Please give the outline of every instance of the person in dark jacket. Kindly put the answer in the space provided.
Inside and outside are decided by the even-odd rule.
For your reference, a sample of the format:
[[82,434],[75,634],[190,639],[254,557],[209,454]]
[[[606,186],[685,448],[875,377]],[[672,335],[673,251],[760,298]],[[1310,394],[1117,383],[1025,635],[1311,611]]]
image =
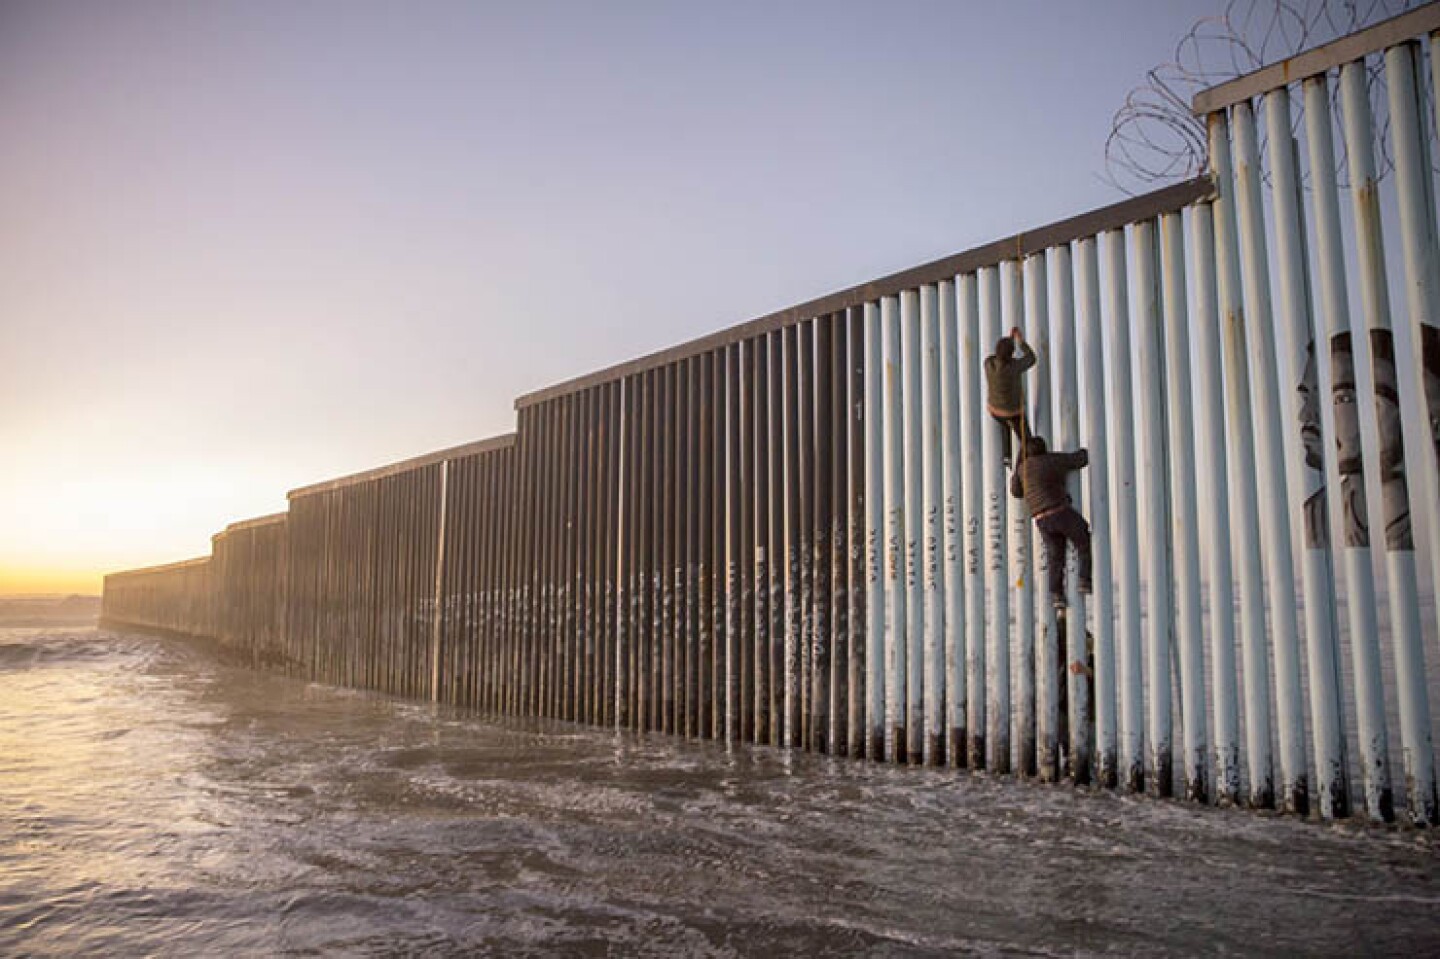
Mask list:
[[1080,562],[1079,588],[1082,593],[1090,593],[1092,580],[1091,535],[1087,522],[1073,506],[1066,488],[1068,473],[1088,466],[1088,452],[1084,447],[1072,453],[1049,452],[1044,437],[1029,436],[1013,473],[1010,488],[1011,496],[1025,500],[1045,546],[1052,603],[1058,607],[1065,606],[1064,573],[1067,541],[1076,547]]
[[[986,358],[983,365],[987,383],[987,407],[992,417],[1003,426],[1003,458],[1007,466],[1011,463],[1011,448],[1010,431],[1023,444],[1029,431],[1025,421],[1023,388],[1020,375],[1036,364],[1036,354],[1024,340],[1019,327],[1014,327],[1009,334],[997,341],[994,354]],[[1018,344],[1020,352],[1017,357],[1014,350]]]

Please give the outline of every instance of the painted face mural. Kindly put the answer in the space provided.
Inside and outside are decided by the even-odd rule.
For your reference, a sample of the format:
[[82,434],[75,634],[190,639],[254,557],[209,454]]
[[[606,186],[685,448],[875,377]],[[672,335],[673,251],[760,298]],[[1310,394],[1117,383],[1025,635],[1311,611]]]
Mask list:
[[[1404,466],[1404,446],[1393,336],[1389,330],[1371,330],[1375,398],[1373,414],[1378,445],[1387,549],[1413,549]],[[1336,457],[1342,487],[1340,492],[1346,546],[1370,546],[1365,496],[1361,434],[1362,411],[1357,396],[1353,344],[1348,331],[1333,338],[1331,344]],[[1298,392],[1300,396],[1299,420],[1307,467],[1323,470],[1323,445],[1314,344],[1308,350]],[[1434,454],[1440,456],[1440,327],[1422,326],[1423,387]],[[1312,548],[1328,547],[1328,523],[1324,511],[1323,486],[1305,502],[1306,544]]]
[[1318,379],[1313,341],[1307,347],[1301,382],[1298,388],[1300,399],[1299,420],[1307,467],[1317,470],[1323,470],[1323,442],[1320,410],[1318,404]]
[[[1402,467],[1404,455],[1398,386],[1392,337],[1387,330],[1371,330],[1375,399],[1375,414],[1382,477]],[[1343,404],[1338,379],[1336,393],[1337,413],[1343,408],[1346,414],[1343,420],[1337,417],[1337,444],[1343,473],[1358,470],[1361,455],[1358,417],[1354,414],[1359,405],[1355,402],[1354,373],[1347,384],[1350,402]]]

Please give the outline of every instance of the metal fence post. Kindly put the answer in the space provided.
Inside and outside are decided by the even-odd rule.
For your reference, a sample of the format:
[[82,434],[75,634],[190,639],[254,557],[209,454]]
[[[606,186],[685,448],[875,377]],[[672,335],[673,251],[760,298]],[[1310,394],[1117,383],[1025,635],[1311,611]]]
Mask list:
[[869,643],[867,601],[869,595],[867,563],[868,539],[867,510],[869,459],[867,440],[869,417],[867,386],[867,305],[850,307],[847,318],[848,404],[847,422],[848,474],[847,532],[849,548],[848,574],[849,636],[848,714],[847,719],[849,756],[857,759],[866,756],[869,736],[866,715],[868,699],[867,674]]
[[[1037,529],[1031,524],[1027,532],[1031,547],[1033,580],[1041,585],[1032,589],[1033,600],[1028,610],[1035,624],[1031,661],[1032,728],[1033,742],[1029,762],[1042,781],[1053,782],[1059,775],[1059,675],[1060,660],[1057,613],[1048,591],[1048,556]],[[1043,437],[1056,449],[1051,413],[1051,382],[1054,366],[1050,343],[1047,257],[1042,252],[1024,259],[1024,314],[1028,337],[1040,360],[1029,377],[1030,427],[1033,435]]]
[[[1229,483],[1235,526],[1242,530],[1259,529],[1254,444],[1250,405],[1249,370],[1245,331],[1246,319],[1242,298],[1228,123],[1223,111],[1208,116],[1210,162],[1214,170],[1218,196],[1213,206],[1217,272],[1217,298],[1222,325],[1227,417],[1231,451]],[[1263,573],[1258,540],[1248,535],[1231,539],[1232,547],[1239,555],[1238,572],[1241,610],[1246,748],[1249,772],[1249,801],[1260,809],[1274,807],[1269,691],[1270,684],[1262,580]]]
[[1109,465],[1111,445],[1107,433],[1107,410],[1103,357],[1101,294],[1096,237],[1080,239],[1075,246],[1079,335],[1083,348],[1079,370],[1079,385],[1085,408],[1083,440],[1090,453],[1090,464],[1081,483],[1088,488],[1087,504],[1092,533],[1092,561],[1096,572],[1092,597],[1093,615],[1090,620],[1094,636],[1094,716],[1097,783],[1106,788],[1115,788],[1119,778],[1116,674]]
[[1243,280],[1248,317],[1246,333],[1247,349],[1255,361],[1251,368],[1260,492],[1270,507],[1259,512],[1268,582],[1271,642],[1275,664],[1277,729],[1280,747],[1281,785],[1284,809],[1302,814],[1308,813],[1309,795],[1299,657],[1294,568],[1288,508],[1274,508],[1287,502],[1271,305],[1268,257],[1262,208],[1259,161],[1253,112],[1250,101],[1242,101],[1233,108],[1235,182]]
[[1126,239],[1122,229],[1105,233],[1109,285],[1110,355],[1111,416],[1113,513],[1111,526],[1116,539],[1119,588],[1118,667],[1120,717],[1119,740],[1119,782],[1132,793],[1144,790],[1142,661],[1141,652],[1140,585],[1135,445],[1130,348],[1130,314],[1126,260]]
[[966,607],[961,504],[963,493],[962,483],[959,331],[957,325],[956,284],[952,279],[939,283],[940,310],[941,454],[943,461],[943,521],[944,665],[946,750],[949,766],[961,766],[965,763],[967,695],[966,669]]
[[[1023,776],[1035,773],[1035,678],[1034,674],[1035,622],[1035,592],[1033,588],[1032,533],[1029,511],[1024,500],[1008,495],[1008,489],[1002,493],[1006,502],[1009,531],[1010,582],[1013,596],[1012,673],[1014,700],[1011,716],[1015,770]],[[1023,264],[1017,260],[1006,260],[1000,265],[1001,299],[1005,330],[1024,326],[1024,291]],[[1038,376],[1038,367],[1029,375],[1025,390],[1028,400]],[[1021,451],[1017,448],[1012,456],[1011,473],[1018,467]],[[1033,406],[1027,402],[1026,416],[1034,422]]]
[[[1010,637],[1010,603],[1006,517],[1007,481],[1006,465],[1002,461],[1002,430],[1008,428],[992,421],[982,427],[983,486],[985,505],[986,554],[988,617],[986,639],[986,662],[988,677],[985,738],[988,751],[987,765],[991,772],[1007,773],[1011,770]],[[979,274],[979,310],[982,347],[987,353],[999,338],[1001,327],[1001,296],[999,267],[984,267]]]
[[1208,467],[1198,475],[1197,491],[1207,505],[1203,513],[1207,555],[1213,739],[1214,747],[1215,801],[1226,806],[1241,801],[1238,700],[1235,660],[1233,583],[1229,540],[1231,535],[1227,471],[1228,454],[1225,440],[1219,328],[1217,311],[1215,246],[1212,203],[1202,203],[1191,210],[1192,241],[1191,246],[1195,295],[1194,319],[1197,431],[1199,446]]
[[884,441],[885,405],[885,358],[882,353],[881,308],[879,302],[866,302],[864,310],[865,408],[866,636],[867,640],[866,672],[867,756],[873,760],[882,760],[887,729],[885,668],[886,576],[885,554],[887,509],[885,473],[887,450]]
[[905,756],[911,765],[923,762],[924,726],[923,695],[925,656],[925,601],[922,575],[924,536],[923,492],[923,448],[919,295],[916,289],[901,291],[902,374],[904,518],[904,576],[907,615],[904,692],[906,737]]
[[907,500],[905,488],[903,398],[900,301],[898,297],[890,296],[882,299],[882,320],[884,340],[884,404],[886,555],[886,696],[887,758],[894,762],[904,762],[907,749],[905,731],[906,709],[907,597],[904,574]]
[[1161,216],[1162,275],[1167,333],[1165,375],[1170,452],[1169,475],[1172,553],[1175,588],[1176,633],[1178,641],[1185,796],[1201,803],[1208,799],[1209,760],[1207,740],[1199,546],[1199,508],[1195,494],[1197,467],[1192,416],[1191,341],[1186,282],[1184,230],[1180,213]]
[[1152,795],[1169,797],[1173,791],[1173,743],[1171,686],[1172,628],[1169,483],[1169,468],[1166,444],[1167,400],[1164,376],[1164,361],[1167,333],[1162,307],[1154,219],[1134,225],[1134,257],[1136,302],[1137,411],[1139,448],[1138,467],[1144,495],[1142,508],[1145,567],[1145,597],[1146,601],[1145,662],[1149,701],[1146,723],[1149,743],[1148,786]]
[[944,652],[946,597],[944,591],[942,553],[944,548],[942,470],[941,352],[938,289],[931,283],[920,288],[920,306],[921,452],[923,533],[922,541],[923,639],[923,762],[929,766],[943,763],[945,745],[943,736],[945,691]]
[[[1411,341],[1408,388],[1402,375],[1402,415],[1407,447],[1416,451],[1407,457],[1412,504],[1440,504],[1440,363],[1440,252],[1437,248],[1436,203],[1429,139],[1426,134],[1423,76],[1420,71],[1420,46],[1414,42],[1392,46],[1385,54],[1392,136],[1396,167],[1397,207],[1399,213],[1410,321],[1404,328]],[[1440,507],[1412,510],[1412,527],[1429,542],[1432,595],[1440,598]]]
[[[1305,465],[1307,457],[1298,416],[1286,416],[1281,423],[1290,509],[1300,506],[1305,639],[1308,663],[1313,752],[1317,781],[1314,785],[1322,818],[1347,814],[1349,803],[1344,737],[1340,719],[1340,693],[1334,593],[1328,542],[1322,545],[1304,529],[1305,503],[1313,491],[1308,488]],[[1282,383],[1303,384],[1304,357],[1314,346],[1296,144],[1292,135],[1289,93],[1283,86],[1267,94],[1265,102],[1270,151],[1277,273],[1276,329],[1280,350]]]
[[[1357,60],[1340,68],[1347,156],[1349,160],[1363,304],[1369,321],[1369,339],[1356,354],[1356,371],[1363,397],[1373,397],[1380,456],[1366,455],[1367,468],[1386,469],[1385,480],[1367,475],[1369,529],[1384,531],[1393,642],[1409,815],[1417,822],[1435,822],[1437,812],[1432,748],[1419,625],[1416,559],[1412,538],[1404,520],[1414,502],[1409,496],[1407,466],[1426,450],[1403,451],[1400,433],[1382,412],[1378,396],[1382,387],[1400,386],[1390,316],[1382,227],[1374,165],[1374,142],[1365,63]],[[1403,425],[1405,397],[1401,394],[1396,412]],[[1361,357],[1370,359],[1368,375]]]
[[[1093,756],[1092,721],[1088,676],[1086,597],[1078,591],[1078,553],[1073,547],[1067,548],[1067,611],[1057,653],[1060,682],[1065,683],[1068,742],[1063,743],[1067,751],[1067,773],[1078,784],[1088,784]],[[1076,355],[1075,281],[1070,245],[1060,245],[1051,251],[1050,277],[1053,291],[1050,314],[1051,368],[1054,400],[1055,440],[1058,449],[1073,450],[1084,446],[1080,431],[1080,411]],[[1083,512],[1082,478],[1079,470],[1070,475],[1067,486],[1072,502]]]
[[992,432],[986,424],[981,391],[983,344],[978,298],[978,277],[972,273],[960,276],[956,281],[957,306],[961,352],[959,359],[960,432],[969,444],[961,463],[962,521],[964,541],[965,653],[967,741],[965,745],[967,766],[975,771],[985,768],[987,678],[986,669],[985,542],[983,527],[985,508],[982,477],[985,473],[985,437]]

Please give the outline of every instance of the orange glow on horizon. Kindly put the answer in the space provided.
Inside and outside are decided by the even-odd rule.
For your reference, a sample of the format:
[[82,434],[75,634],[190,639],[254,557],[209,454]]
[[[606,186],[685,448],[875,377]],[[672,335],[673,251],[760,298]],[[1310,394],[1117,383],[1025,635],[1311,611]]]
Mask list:
[[75,595],[100,596],[103,588],[103,576],[113,570],[79,570],[0,567],[0,597],[20,595]]
[[101,595],[105,574],[209,555],[212,537],[230,522],[283,509],[285,480],[264,471],[257,477],[214,457],[148,461],[141,455],[109,458],[100,469],[94,463],[70,461],[38,450],[0,480],[0,596],[34,594]]

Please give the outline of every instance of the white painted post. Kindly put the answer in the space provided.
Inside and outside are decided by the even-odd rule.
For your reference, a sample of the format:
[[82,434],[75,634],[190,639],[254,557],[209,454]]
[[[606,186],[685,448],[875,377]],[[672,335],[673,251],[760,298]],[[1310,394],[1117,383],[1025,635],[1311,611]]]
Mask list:
[[[1083,446],[1080,433],[1076,366],[1074,273],[1070,245],[1062,245],[1049,250],[1051,291],[1049,321],[1054,437],[1057,449],[1071,451]],[[1059,681],[1066,684],[1068,721],[1067,773],[1078,785],[1089,782],[1092,749],[1087,671],[1085,598],[1078,590],[1078,552],[1071,546],[1066,557],[1067,607],[1064,629],[1056,639],[1064,648],[1056,651]],[[1072,502],[1084,514],[1081,471],[1070,474],[1066,485]]]
[[1114,788],[1118,783],[1116,675],[1113,586],[1111,559],[1111,519],[1109,470],[1110,446],[1107,434],[1107,408],[1103,361],[1101,294],[1096,239],[1092,237],[1081,239],[1076,246],[1079,337],[1083,346],[1079,376],[1085,410],[1084,437],[1090,460],[1082,482],[1088,489],[1088,515],[1092,531],[1092,558],[1094,570],[1093,615],[1094,650],[1095,730],[1097,781],[1103,787]]
[[1118,544],[1119,594],[1118,668],[1120,711],[1119,752],[1119,778],[1125,789],[1135,793],[1144,789],[1143,724],[1139,553],[1135,447],[1130,339],[1130,317],[1126,263],[1126,242],[1123,229],[1105,233],[1109,279],[1110,352],[1112,437],[1113,531]]
[[1137,417],[1139,478],[1141,478],[1146,600],[1145,658],[1148,693],[1149,790],[1155,796],[1169,796],[1173,791],[1171,667],[1172,642],[1170,550],[1169,474],[1165,442],[1166,396],[1163,368],[1166,334],[1161,308],[1154,220],[1146,220],[1134,225],[1135,351],[1138,369],[1135,397]]
[[[985,510],[988,618],[986,639],[988,675],[986,733],[989,771],[1007,774],[1011,769],[1009,611],[1010,599],[1007,572],[1008,551],[1006,522],[1007,474],[1002,463],[1002,430],[1008,428],[991,420],[982,429],[983,483]],[[988,356],[1000,336],[1001,324],[1000,272],[997,266],[984,267],[979,274],[979,309],[981,324],[981,342]]]
[[966,616],[961,505],[963,492],[962,481],[959,350],[959,332],[957,325],[956,284],[952,279],[939,283],[940,314],[941,408],[943,470],[943,560],[944,627],[945,751],[950,766],[963,766],[967,699],[966,676]]
[[[1406,521],[1410,508],[1406,468],[1415,455],[1406,456],[1390,413],[1383,413],[1377,394],[1382,378],[1394,381],[1398,372],[1390,318],[1383,238],[1374,165],[1374,143],[1364,61],[1355,61],[1341,67],[1341,87],[1347,155],[1350,162],[1351,189],[1360,266],[1361,297],[1368,320],[1370,337],[1358,338],[1355,360],[1360,405],[1375,412],[1380,451],[1374,459],[1366,449],[1367,513],[1371,530],[1384,532],[1392,631],[1409,813],[1416,822],[1428,822],[1435,818],[1433,760],[1419,627],[1416,558]],[[1391,359],[1384,359],[1375,349],[1376,341],[1390,344]],[[1403,408],[1404,397],[1395,405],[1393,396],[1383,401]]]
[[[1415,420],[1425,401],[1400,373],[1401,348],[1405,343],[1391,331],[1390,296],[1385,288],[1385,250],[1374,171],[1374,150],[1364,63],[1347,63],[1341,69],[1341,91],[1345,104],[1345,146],[1351,162],[1351,192],[1355,198],[1355,228],[1362,260],[1362,280],[1373,348],[1377,332],[1383,330],[1391,344],[1391,360],[1384,360],[1377,351],[1371,356],[1374,388],[1379,394],[1385,376],[1398,388],[1398,415],[1405,444],[1381,414],[1380,402],[1375,409],[1380,450],[1382,509],[1371,513],[1371,530],[1385,529],[1385,559],[1390,570],[1390,613],[1395,662],[1395,685],[1400,703],[1400,737],[1411,817],[1417,822],[1434,822],[1440,813],[1437,804],[1423,653],[1420,640],[1420,606],[1413,532],[1417,502],[1423,511],[1433,511],[1436,500],[1425,501],[1415,496],[1424,491],[1424,469],[1418,468],[1421,455],[1433,455]],[[1417,270],[1406,277],[1412,285],[1425,280],[1420,236],[1405,234],[1402,220],[1403,240],[1413,240]],[[1400,202],[1424,202],[1423,189],[1416,190],[1417,176],[1432,176],[1428,170],[1408,170],[1409,194],[1399,196]],[[1412,304],[1424,305],[1428,290],[1410,291]],[[1398,80],[1391,54],[1387,52],[1387,79]]]
[[[1011,716],[1017,773],[1030,776],[1035,770],[1035,694],[1034,658],[1035,630],[1031,520],[1024,500],[1009,496],[1007,491],[1011,580],[1014,597],[1013,669],[1015,688],[1014,712]],[[1024,299],[1022,265],[1017,260],[1001,263],[1002,304],[1005,331],[1023,326]],[[1029,401],[1040,370],[1038,366],[1026,375],[1024,386],[1027,412],[1033,429],[1033,414]],[[1019,467],[1020,450],[1016,446],[1012,461],[1012,472]]]
[[1178,640],[1185,797],[1201,803],[1208,800],[1209,763],[1207,742],[1199,542],[1200,526],[1192,407],[1194,403],[1191,381],[1191,338],[1186,285],[1184,229],[1180,212],[1161,216],[1162,280],[1167,333],[1165,345],[1170,482],[1170,504],[1173,570],[1175,586],[1175,633]]
[[1269,671],[1259,538],[1244,533],[1259,528],[1255,480],[1254,442],[1250,414],[1249,362],[1246,350],[1245,315],[1242,299],[1228,124],[1223,111],[1208,117],[1210,157],[1218,195],[1213,205],[1217,274],[1217,297],[1222,327],[1227,419],[1231,444],[1229,483],[1233,513],[1232,528],[1242,531],[1242,535],[1230,537],[1231,547],[1239,556],[1238,567],[1243,663],[1246,746],[1250,804],[1263,809],[1275,806],[1269,711]]
[[[1363,457],[1351,457],[1342,476],[1337,446],[1336,392],[1344,386],[1349,410],[1355,411],[1355,348],[1347,346],[1348,364],[1341,367],[1345,383],[1337,383],[1333,344],[1352,339],[1331,127],[1330,90],[1327,76],[1320,74],[1304,81],[1306,124],[1317,243],[1317,278],[1322,299],[1313,358],[1316,372],[1316,407],[1320,414],[1325,493],[1325,542],[1340,550],[1345,580],[1360,759],[1367,815],[1374,821],[1389,821],[1395,818],[1384,705],[1370,540],[1350,535],[1344,502],[1352,494],[1361,505],[1367,501]],[[1358,429],[1350,441],[1362,442]]]
[[943,494],[942,490],[941,355],[938,291],[934,284],[926,284],[920,289],[921,425],[920,471],[923,475],[923,553],[922,557],[923,621],[923,760],[926,765],[940,765],[944,756],[944,664],[945,600],[942,561],[943,538],[942,525]]
[[[1329,550],[1304,536],[1305,503],[1312,493],[1306,473],[1306,452],[1297,415],[1284,415],[1281,425],[1290,510],[1300,509],[1306,645],[1309,674],[1309,700],[1313,728],[1312,745],[1317,781],[1314,786],[1323,819],[1348,814],[1349,803],[1344,736],[1340,721],[1340,694],[1334,592]],[[1281,87],[1266,94],[1266,120],[1270,148],[1276,252],[1277,292],[1276,308],[1281,384],[1302,385],[1305,352],[1314,346],[1296,146],[1292,135],[1288,88]]]
[[917,289],[901,291],[902,364],[904,441],[903,445],[905,578],[907,622],[905,659],[907,674],[904,684],[904,720],[907,736],[904,754],[910,764],[922,763],[924,730],[923,695],[925,603],[922,573],[924,533],[923,497],[923,450],[919,297]]
[[886,718],[887,758],[894,762],[902,762],[906,751],[904,735],[906,662],[907,642],[906,590],[904,578],[906,519],[901,351],[901,316],[898,296],[887,296],[882,299],[882,317],[885,359],[885,437],[886,579]]
[[1207,558],[1215,778],[1215,801],[1223,806],[1239,803],[1241,792],[1238,703],[1234,626],[1234,601],[1230,543],[1232,535],[1227,484],[1228,453],[1225,443],[1219,324],[1217,313],[1215,247],[1212,203],[1205,203],[1192,208],[1192,261],[1194,274],[1198,436],[1206,465],[1197,494],[1203,497]]
[[966,763],[973,771],[985,768],[987,673],[984,563],[985,545],[982,524],[985,511],[982,477],[985,473],[986,437],[992,435],[983,406],[982,365],[984,355],[976,274],[964,274],[957,279],[957,306],[961,352],[959,361],[961,434],[967,443],[962,461],[961,489],[965,587],[965,673],[968,687],[966,697]]
[[1233,107],[1235,184],[1245,302],[1248,315],[1247,333],[1248,351],[1255,361],[1250,369],[1258,462],[1257,489],[1267,506],[1259,512],[1269,599],[1271,640],[1275,664],[1277,727],[1280,750],[1281,795],[1285,811],[1308,813],[1309,796],[1301,686],[1294,566],[1285,477],[1269,280],[1269,269],[1261,195],[1261,176],[1253,111],[1249,101],[1242,101]]
[[[1041,781],[1054,782],[1059,776],[1059,691],[1057,671],[1060,663],[1057,615],[1048,591],[1048,564],[1041,537],[1032,522],[1028,532],[1033,557],[1034,603],[1031,608],[1036,623],[1033,652],[1034,699],[1035,703],[1036,769]],[[1029,374],[1027,388],[1030,410],[1030,423],[1033,434],[1044,437],[1055,449],[1051,415],[1051,377],[1053,370],[1050,342],[1047,262],[1044,253],[1028,256],[1024,262],[1025,327],[1027,337],[1039,358],[1038,366]]]
[[885,702],[885,567],[884,556],[886,501],[885,491],[884,396],[884,362],[881,331],[881,305],[873,300],[864,306],[865,394],[865,492],[867,592],[866,597],[866,681],[867,727],[866,755],[873,760],[883,760],[886,725]]
[[[1437,248],[1436,209],[1429,142],[1425,130],[1423,80],[1419,72],[1419,44],[1407,43],[1390,48],[1385,54],[1396,173],[1397,194],[1410,322],[1403,327],[1410,340],[1410,379],[1401,376],[1402,415],[1407,450],[1416,450],[1407,459],[1411,504],[1440,504],[1440,462],[1440,373],[1435,358],[1440,349],[1440,252]],[[1428,541],[1433,595],[1440,598],[1440,507],[1414,510],[1411,515],[1412,528]],[[1427,338],[1431,365],[1426,368]],[[1397,348],[1406,337],[1397,337]]]

